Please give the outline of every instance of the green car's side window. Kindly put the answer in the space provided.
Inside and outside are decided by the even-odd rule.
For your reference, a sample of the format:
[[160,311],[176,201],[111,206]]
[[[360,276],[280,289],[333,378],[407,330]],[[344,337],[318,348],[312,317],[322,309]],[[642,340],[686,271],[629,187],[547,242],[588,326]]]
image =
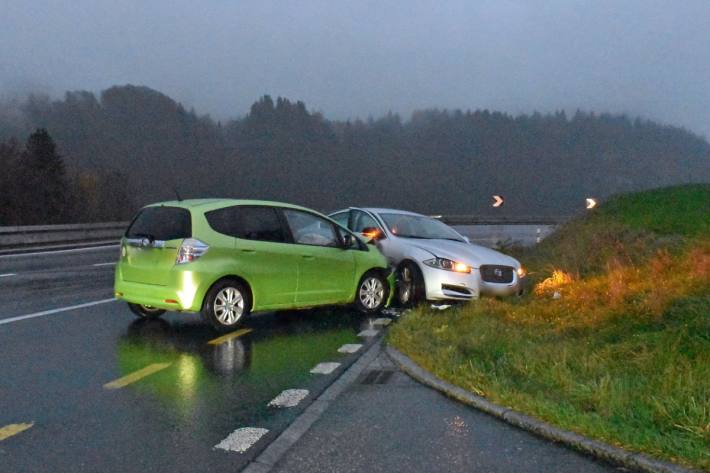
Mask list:
[[207,212],[205,215],[210,226],[217,232],[234,237],[243,239],[276,242],[288,242],[276,209],[272,207],[262,206],[234,206]]
[[342,246],[334,227],[331,223],[324,219],[312,214],[300,211],[288,209],[284,209],[284,213],[293,237],[295,243],[307,245],[331,247],[337,247]]

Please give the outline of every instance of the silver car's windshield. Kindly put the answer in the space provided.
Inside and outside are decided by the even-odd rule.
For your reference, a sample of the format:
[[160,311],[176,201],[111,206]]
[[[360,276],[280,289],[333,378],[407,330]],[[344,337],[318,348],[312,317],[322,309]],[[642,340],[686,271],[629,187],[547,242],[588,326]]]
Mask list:
[[389,229],[391,233],[399,237],[426,239],[444,239],[458,241],[465,241],[451,228],[439,221],[425,216],[394,213],[381,213],[379,214]]

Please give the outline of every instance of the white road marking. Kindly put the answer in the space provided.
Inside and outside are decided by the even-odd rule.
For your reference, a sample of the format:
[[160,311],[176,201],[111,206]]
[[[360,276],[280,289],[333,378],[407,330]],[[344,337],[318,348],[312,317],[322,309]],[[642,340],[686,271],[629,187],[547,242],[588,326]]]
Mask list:
[[95,267],[106,266],[114,266],[118,263],[114,262],[107,262],[105,263],[98,263],[91,265]]
[[389,316],[392,316],[399,317],[401,314],[400,310],[395,309],[391,308],[387,308],[382,311],[382,314]]
[[4,255],[0,255],[0,259],[5,258],[14,258],[27,256],[44,255],[79,252],[95,251],[110,248],[116,248],[120,246],[119,244],[113,244],[107,245],[83,248],[77,248],[61,250],[53,250],[25,253],[10,254]]
[[228,451],[232,451],[240,453],[244,453],[260,439],[263,435],[267,434],[269,429],[249,427],[241,428],[236,430],[214,447],[216,449],[222,449]]
[[50,315],[62,312],[103,304],[116,301],[115,297],[108,299],[104,299],[66,307],[38,312],[34,313],[0,320],[0,325],[7,324],[23,320]]
[[309,392],[308,390],[300,389],[289,389],[282,392],[268,404],[268,406],[275,407],[293,407],[297,406],[300,402],[308,396]]
[[344,345],[340,347],[337,351],[340,353],[346,353],[351,354],[356,352],[364,345],[360,344],[344,344]]
[[371,323],[374,325],[380,325],[385,326],[390,324],[391,323],[391,319],[387,318],[377,318]]
[[310,373],[315,374],[329,374],[331,373],[340,366],[340,363],[334,362],[326,362],[317,364],[314,368],[310,370]]
[[9,277],[17,275],[16,273],[6,273],[4,274],[0,274],[0,278],[7,277]]
[[376,336],[379,332],[378,330],[372,329],[367,329],[362,331],[356,336],[363,337],[371,337]]

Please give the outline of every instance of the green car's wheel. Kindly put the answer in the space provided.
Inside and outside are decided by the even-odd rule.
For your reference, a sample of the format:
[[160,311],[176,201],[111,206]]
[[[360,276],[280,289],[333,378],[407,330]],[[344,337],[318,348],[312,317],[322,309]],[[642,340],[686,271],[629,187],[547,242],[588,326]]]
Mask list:
[[165,310],[146,305],[136,304],[132,303],[128,303],[129,308],[136,316],[140,318],[147,319],[157,318],[166,312]]
[[227,332],[232,330],[238,326],[249,314],[251,306],[251,298],[250,293],[244,284],[235,280],[222,280],[217,283],[209,290],[204,302],[202,312],[203,317],[217,330],[221,332]]
[[358,285],[355,301],[356,308],[361,312],[365,314],[372,314],[377,313],[383,308],[387,301],[388,297],[388,284],[386,279],[379,271],[368,271],[361,279]]
[[397,297],[400,304],[404,307],[413,307],[425,300],[425,289],[423,277],[418,267],[414,264],[410,262],[405,262],[398,268],[396,276]]

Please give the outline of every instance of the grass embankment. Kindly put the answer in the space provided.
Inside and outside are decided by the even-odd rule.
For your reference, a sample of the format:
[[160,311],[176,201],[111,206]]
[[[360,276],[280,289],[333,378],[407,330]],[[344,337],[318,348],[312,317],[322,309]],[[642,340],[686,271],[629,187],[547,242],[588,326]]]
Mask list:
[[421,308],[407,314],[389,333],[389,342],[439,377],[497,402],[536,416],[557,425],[626,448],[710,471],[710,185],[695,185],[656,190],[617,197],[584,218],[569,223],[538,246],[518,255],[529,270],[531,292],[520,299],[484,299],[442,312]]

